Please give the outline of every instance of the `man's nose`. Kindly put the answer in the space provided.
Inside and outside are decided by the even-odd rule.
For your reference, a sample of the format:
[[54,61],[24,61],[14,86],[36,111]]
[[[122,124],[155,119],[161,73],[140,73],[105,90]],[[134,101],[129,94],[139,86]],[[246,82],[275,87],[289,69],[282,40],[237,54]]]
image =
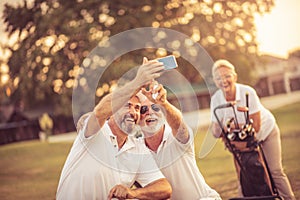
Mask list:
[[151,106],[150,105],[148,110],[149,114],[155,113],[155,112]]

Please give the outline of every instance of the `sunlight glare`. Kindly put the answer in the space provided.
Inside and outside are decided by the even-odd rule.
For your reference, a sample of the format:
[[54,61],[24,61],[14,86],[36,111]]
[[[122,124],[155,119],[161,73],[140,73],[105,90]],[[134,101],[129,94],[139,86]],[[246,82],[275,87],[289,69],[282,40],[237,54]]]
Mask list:
[[2,74],[1,77],[1,82],[3,85],[7,83],[8,83],[8,82],[10,78],[9,74]]
[[255,22],[257,29],[257,34],[258,50],[260,54],[267,53],[286,58],[288,55],[288,51],[299,47],[300,43],[300,27],[298,21],[300,17],[299,11],[300,5],[300,0],[275,0],[275,6],[270,13],[263,16],[257,15],[255,17]]

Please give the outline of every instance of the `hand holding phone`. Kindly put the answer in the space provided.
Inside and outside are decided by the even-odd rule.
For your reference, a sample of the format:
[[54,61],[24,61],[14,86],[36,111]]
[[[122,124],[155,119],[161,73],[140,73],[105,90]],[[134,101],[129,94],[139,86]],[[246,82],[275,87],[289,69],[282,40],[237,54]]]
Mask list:
[[171,55],[169,56],[167,56],[162,58],[158,58],[157,61],[162,62],[165,68],[165,70],[168,70],[173,69],[178,67],[178,64],[177,64],[175,56]]

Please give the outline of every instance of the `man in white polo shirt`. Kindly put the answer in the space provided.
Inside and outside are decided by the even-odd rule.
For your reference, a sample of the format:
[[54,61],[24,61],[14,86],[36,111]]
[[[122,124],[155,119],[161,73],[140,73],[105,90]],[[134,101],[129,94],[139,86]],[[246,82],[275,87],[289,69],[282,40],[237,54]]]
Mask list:
[[[221,199],[218,193],[207,185],[204,178],[200,172],[196,164],[194,151],[193,134],[190,128],[183,122],[183,118],[180,111],[167,101],[166,95],[166,91],[161,84],[153,82],[150,86],[148,91],[142,88],[142,93],[147,97],[142,101],[140,125],[144,135],[145,144],[151,151],[159,167],[172,186],[172,200],[178,200],[187,199],[191,200],[208,199]],[[152,98],[152,94],[158,94],[155,99]]]
[[[56,196],[57,199],[110,199],[114,198],[123,199],[166,199],[170,197],[171,193],[171,186],[159,170],[148,149],[145,148],[144,142],[135,139],[133,135],[136,129],[136,124],[139,120],[140,116],[140,104],[139,100],[135,95],[137,91],[151,80],[159,76],[163,67],[161,63],[153,61],[140,67],[135,78],[124,86],[115,90],[115,92],[104,97],[96,106],[93,111],[87,116],[79,133],[73,145],[62,171]],[[135,181],[138,181],[144,188],[132,189],[131,187]]]

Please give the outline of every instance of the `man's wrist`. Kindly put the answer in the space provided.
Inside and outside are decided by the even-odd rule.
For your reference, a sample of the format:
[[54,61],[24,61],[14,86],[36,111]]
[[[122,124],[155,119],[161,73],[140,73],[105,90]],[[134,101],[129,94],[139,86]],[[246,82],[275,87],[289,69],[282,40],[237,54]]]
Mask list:
[[168,109],[172,106],[171,105],[170,103],[167,99],[163,101],[160,101],[158,104],[162,106],[163,108]]
[[100,118],[100,111],[96,108],[98,107],[95,107],[92,113],[96,118]]
[[127,195],[127,198],[134,199],[138,198],[139,196],[139,192],[140,188],[136,188],[138,189],[130,189],[129,195]]
[[139,87],[138,84],[136,84],[134,80],[130,82],[125,85],[126,89],[130,91],[127,92],[133,95],[130,96],[133,96],[137,94],[142,87]]

